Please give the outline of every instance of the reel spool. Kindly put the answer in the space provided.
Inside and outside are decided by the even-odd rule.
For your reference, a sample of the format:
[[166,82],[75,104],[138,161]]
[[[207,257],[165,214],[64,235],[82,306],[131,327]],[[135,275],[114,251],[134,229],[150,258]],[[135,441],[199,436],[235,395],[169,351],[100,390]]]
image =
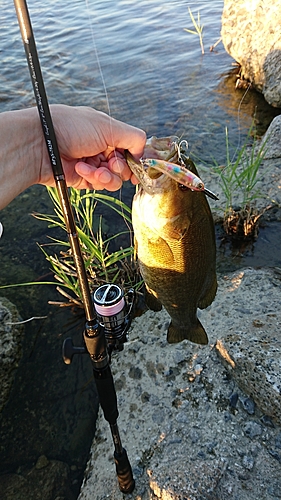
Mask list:
[[118,285],[112,284],[106,284],[99,287],[93,294],[93,301],[98,323],[104,330],[105,336],[108,344],[109,350],[116,350],[121,351],[126,340],[126,334],[131,322],[131,313],[135,298],[135,293],[133,289],[128,290],[127,298],[125,297],[123,291]]

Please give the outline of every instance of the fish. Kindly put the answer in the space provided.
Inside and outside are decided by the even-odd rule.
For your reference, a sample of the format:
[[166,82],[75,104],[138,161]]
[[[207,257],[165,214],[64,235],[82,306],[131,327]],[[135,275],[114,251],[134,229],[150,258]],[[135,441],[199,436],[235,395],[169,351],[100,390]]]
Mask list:
[[[197,308],[204,309],[213,302],[217,289],[216,266],[216,248],[214,224],[210,208],[204,192],[192,190],[165,174],[152,167],[145,167],[145,162],[136,161],[129,154],[126,158],[129,166],[140,182],[132,204],[132,220],[136,250],[140,271],[144,281],[146,291],[145,296],[146,304],[151,310],[158,311],[164,306],[171,319],[167,333],[167,343],[177,343],[186,339],[194,343],[204,345],[208,344],[208,336],[197,316]],[[157,138],[153,137],[148,139],[143,157],[151,157],[166,161],[178,162],[178,151],[174,137]],[[191,159],[183,155],[182,158],[187,169],[198,176],[197,170]]]

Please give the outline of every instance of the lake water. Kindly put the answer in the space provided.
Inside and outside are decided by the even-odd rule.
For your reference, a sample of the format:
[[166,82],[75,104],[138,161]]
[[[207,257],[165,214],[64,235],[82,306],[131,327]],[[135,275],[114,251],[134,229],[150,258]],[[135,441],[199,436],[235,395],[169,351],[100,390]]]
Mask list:
[[[51,103],[58,102],[74,105],[90,105],[111,113],[114,117],[144,128],[149,135],[177,134],[188,138],[191,150],[203,159],[220,156],[223,150],[226,125],[230,130],[231,138],[237,143],[240,130],[243,135],[250,124],[256,107],[259,121],[269,123],[271,108],[264,105],[263,97],[251,91],[241,102],[244,92],[234,90],[226,75],[231,68],[233,60],[224,50],[221,42],[213,53],[208,50],[220,37],[220,23],[223,1],[191,1],[175,0],[171,1],[149,0],[142,1],[118,0],[61,2],[52,0],[45,4],[36,0],[28,3],[47,92]],[[1,111],[33,105],[34,100],[13,4],[7,0],[1,0],[1,57],[0,98]],[[200,11],[205,53],[202,57],[198,36],[185,32],[184,28],[194,29],[188,10],[189,5],[196,18]]]
[[[28,3],[46,88],[50,103],[63,103],[71,105],[89,105],[106,112],[119,119],[145,129],[148,135],[179,135],[188,140],[191,151],[205,161],[214,156],[218,162],[223,160],[225,149],[225,127],[228,126],[230,141],[236,146],[241,145],[254,116],[258,132],[263,133],[272,119],[279,111],[268,106],[261,95],[253,91],[234,90],[235,76],[230,75],[233,61],[220,43],[213,52],[208,49],[220,38],[220,21],[224,1],[142,0],[117,0],[61,2],[57,0],[45,2],[34,0]],[[4,468],[10,471],[26,462],[33,463],[42,452],[53,458],[59,458],[82,469],[85,461],[94,426],[90,416],[94,402],[94,394],[83,391],[89,376],[89,365],[85,368],[82,361],[75,362],[75,377],[72,366],[65,368],[61,360],[61,344],[70,327],[66,323],[69,314],[59,314],[47,305],[47,300],[59,298],[52,287],[8,289],[3,293],[17,305],[23,318],[48,314],[46,322],[27,325],[24,343],[24,356],[10,402],[4,413],[4,437],[0,444],[1,458]],[[28,190],[10,204],[0,215],[0,219],[4,225],[4,234],[0,242],[1,284],[34,280],[50,271],[36,243],[46,241],[47,226],[29,216],[32,211],[50,212],[50,203],[43,186],[36,186]],[[13,2],[0,0],[1,37],[0,112],[34,105],[34,99]],[[188,11],[188,5],[195,16],[200,12],[205,50],[202,56],[198,36],[185,32],[184,28],[194,29]],[[77,431],[82,449],[74,449],[66,434],[65,427],[73,434]],[[77,427],[73,420],[73,401],[70,394],[81,394],[75,402]],[[86,418],[90,429],[83,432],[79,426]],[[24,431],[16,422],[20,419],[28,423]],[[134,190],[126,187],[126,196],[129,200]],[[64,429],[62,433],[50,429],[53,421],[56,429]]]

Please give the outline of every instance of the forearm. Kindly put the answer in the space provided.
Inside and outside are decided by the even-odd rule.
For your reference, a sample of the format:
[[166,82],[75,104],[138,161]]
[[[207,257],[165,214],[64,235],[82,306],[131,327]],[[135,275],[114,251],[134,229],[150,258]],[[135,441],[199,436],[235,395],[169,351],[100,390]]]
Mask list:
[[37,109],[32,107],[31,109],[1,113],[0,116],[0,209],[4,208],[10,201],[27,188],[33,184],[37,183],[39,178],[42,158],[43,135]]

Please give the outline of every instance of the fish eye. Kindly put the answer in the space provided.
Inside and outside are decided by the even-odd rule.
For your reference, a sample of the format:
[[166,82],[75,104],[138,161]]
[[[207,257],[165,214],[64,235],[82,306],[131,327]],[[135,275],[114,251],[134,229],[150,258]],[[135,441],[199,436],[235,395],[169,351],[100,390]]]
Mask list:
[[190,189],[186,186],[182,184],[178,184],[180,185],[178,186],[181,191],[186,191]]

